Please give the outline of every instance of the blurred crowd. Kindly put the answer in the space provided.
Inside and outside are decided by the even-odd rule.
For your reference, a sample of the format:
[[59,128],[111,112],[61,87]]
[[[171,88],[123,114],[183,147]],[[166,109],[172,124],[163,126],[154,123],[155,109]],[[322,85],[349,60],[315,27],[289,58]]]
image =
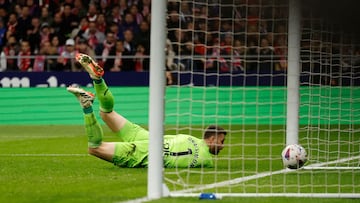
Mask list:
[[[207,1],[197,1],[197,3],[190,4],[186,1],[176,2],[169,2],[168,9],[169,14],[168,25],[170,45],[174,53],[175,68],[183,70],[228,72],[239,71],[254,71],[261,72],[286,71],[287,67],[286,56],[287,58],[287,28],[288,8],[287,1],[282,0],[274,1],[241,1],[223,0],[221,5]],[[190,55],[195,57],[185,57]]]
[[[151,8],[151,0],[17,0],[0,0],[0,71],[81,71],[74,59],[75,53],[80,52],[85,53],[95,58],[108,71],[149,71]],[[168,13],[167,24],[168,32],[166,42],[166,52],[167,56],[166,65],[167,70],[226,72],[246,71],[268,73],[287,70],[287,44],[288,0],[282,0],[199,0],[187,1],[169,0],[167,6]],[[302,61],[312,60],[313,53],[323,52],[323,33],[313,35],[312,19],[310,23],[303,22],[302,51]],[[340,50],[341,54],[347,52],[360,53],[360,50]],[[312,69],[312,65],[305,65],[304,71],[317,71]],[[311,33],[304,36],[307,25]],[[325,53],[332,54],[331,50]]]
[[94,58],[109,71],[143,71],[149,69],[148,60],[150,41],[150,0],[102,0],[98,1],[78,0],[19,0],[15,1],[5,0],[0,0],[0,36],[1,58],[0,70],[5,71],[80,71],[81,69],[74,60],[74,56],[78,52],[87,54]]

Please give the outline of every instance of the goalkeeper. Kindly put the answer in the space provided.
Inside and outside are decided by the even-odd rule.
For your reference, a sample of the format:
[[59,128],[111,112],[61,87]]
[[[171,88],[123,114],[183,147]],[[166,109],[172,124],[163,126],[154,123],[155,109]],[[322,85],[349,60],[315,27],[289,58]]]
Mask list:
[[[104,70],[90,57],[84,54],[77,54],[76,59],[89,74],[93,81],[96,95],[100,103],[100,114],[102,119],[112,131],[116,133],[121,138],[123,142],[102,142],[103,135],[102,128],[96,119],[92,108],[92,104],[95,98],[95,95],[80,88],[74,85],[68,87],[67,90],[75,95],[83,108],[86,133],[88,137],[88,144],[89,154],[110,162],[118,166],[125,167],[147,167],[148,163],[148,153],[149,135],[148,131],[137,125],[131,122],[113,110],[114,103],[114,99],[103,78]],[[165,135],[164,140],[163,149],[165,167],[213,167],[212,155],[216,155],[223,149],[226,131],[219,126],[211,125],[206,129],[202,139],[187,135],[182,134],[176,135]]]

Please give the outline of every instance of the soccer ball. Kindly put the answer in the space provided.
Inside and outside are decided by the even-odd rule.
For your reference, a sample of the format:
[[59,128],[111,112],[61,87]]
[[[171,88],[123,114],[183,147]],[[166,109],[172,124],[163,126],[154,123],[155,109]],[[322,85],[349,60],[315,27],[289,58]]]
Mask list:
[[307,154],[304,148],[301,146],[297,144],[293,144],[286,146],[282,152],[282,158],[284,166],[291,169],[296,169],[300,168],[306,163],[307,159]]

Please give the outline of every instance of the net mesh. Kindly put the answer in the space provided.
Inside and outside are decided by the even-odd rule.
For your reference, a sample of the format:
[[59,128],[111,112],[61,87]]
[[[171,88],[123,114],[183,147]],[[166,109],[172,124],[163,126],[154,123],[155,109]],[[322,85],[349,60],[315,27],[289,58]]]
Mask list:
[[[346,32],[345,28],[319,16],[317,10],[306,7],[303,10],[303,20],[301,50],[301,61],[302,65],[301,84],[303,87],[300,92],[301,98],[300,114],[302,127],[300,130],[302,141],[307,147],[312,161],[317,163],[335,162],[324,166],[340,166],[359,167],[360,144],[359,129],[360,119],[359,115],[360,105],[360,92],[359,83],[360,79],[359,70],[360,61],[359,48],[359,40],[355,33],[351,32]],[[346,161],[340,162],[336,162],[339,160],[345,159]]]
[[[359,170],[349,168],[345,170],[311,170],[289,171],[283,168],[280,155],[286,141],[286,87],[288,20],[288,1],[284,0],[213,0],[177,1],[171,0],[168,4],[167,70],[173,75],[166,92],[166,114],[166,132],[188,134],[201,137],[204,129],[211,124],[217,124],[228,130],[224,150],[214,158],[214,168],[178,168],[165,170],[165,181],[172,192],[211,192],[232,194],[261,193],[360,193]],[[299,140],[308,152],[310,160],[307,166],[344,166],[359,167],[359,135],[360,123],[359,116],[360,104],[358,56],[360,52],[355,50],[355,36],[349,36],[335,25],[314,15],[314,11],[304,8],[302,15],[300,111],[300,125]]]

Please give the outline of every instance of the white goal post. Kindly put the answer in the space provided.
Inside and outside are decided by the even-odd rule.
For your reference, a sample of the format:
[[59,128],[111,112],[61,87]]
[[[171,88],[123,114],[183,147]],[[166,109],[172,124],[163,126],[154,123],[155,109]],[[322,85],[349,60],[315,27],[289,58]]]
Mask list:
[[162,152],[163,140],[162,136],[164,133],[164,100],[165,78],[165,51],[164,53],[166,34],[166,1],[160,0],[156,1],[152,0],[152,10],[151,21],[157,23],[151,23],[151,35],[150,66],[149,103],[149,159],[148,176],[147,199],[157,199],[163,196],[163,150]]
[[294,144],[298,144],[299,134],[299,118],[300,96],[299,85],[300,87],[300,60],[301,22],[301,1],[293,0],[289,0],[289,9],[288,32],[288,54],[287,87],[287,103],[286,126],[286,145]]
[[[216,198],[229,197],[301,197],[324,198],[360,198],[360,123],[360,44],[357,38],[338,27],[334,23],[320,15],[312,8],[307,8],[303,1],[293,0],[244,0],[181,0],[158,1],[152,0],[151,37],[149,121],[150,141],[149,146],[148,199],[157,199],[165,196],[176,197],[198,197],[205,192],[215,194]],[[163,169],[162,150],[162,134],[188,134],[201,137],[204,128],[211,124],[223,126],[228,132],[224,149],[219,155],[214,157],[214,168],[185,168]],[[281,162],[281,151],[286,145],[299,143],[307,150],[309,161],[299,170],[284,169]],[[173,83],[166,87],[165,79],[165,67],[172,73]]]

